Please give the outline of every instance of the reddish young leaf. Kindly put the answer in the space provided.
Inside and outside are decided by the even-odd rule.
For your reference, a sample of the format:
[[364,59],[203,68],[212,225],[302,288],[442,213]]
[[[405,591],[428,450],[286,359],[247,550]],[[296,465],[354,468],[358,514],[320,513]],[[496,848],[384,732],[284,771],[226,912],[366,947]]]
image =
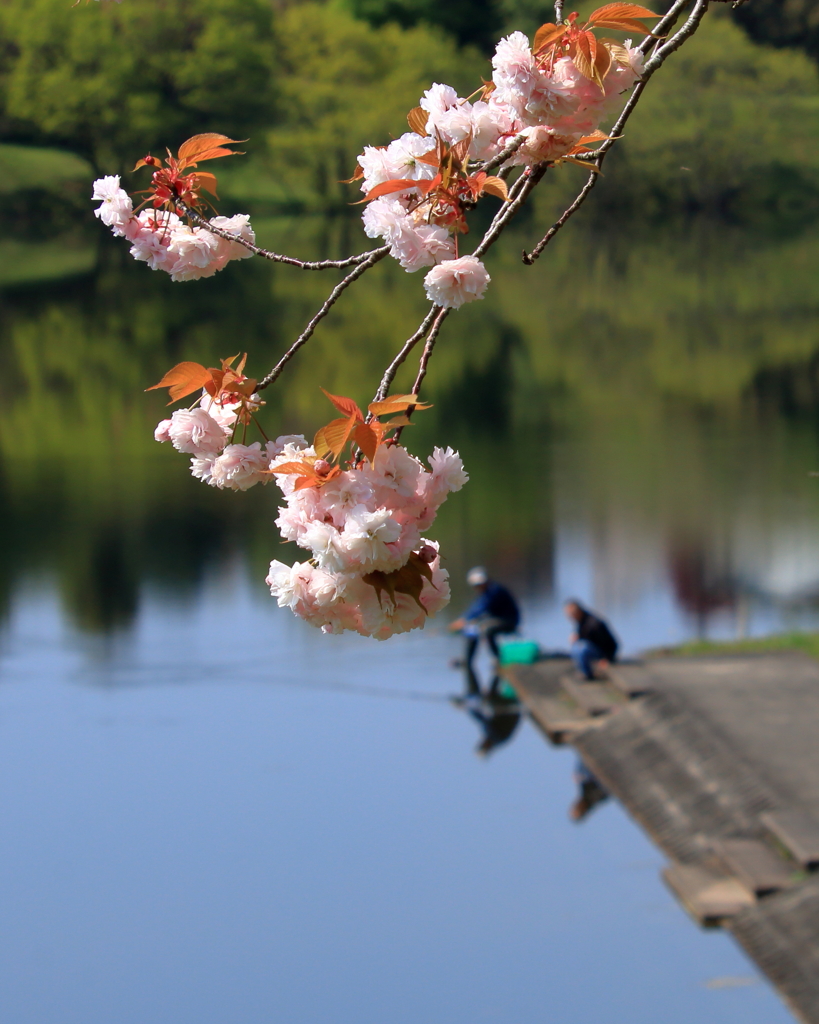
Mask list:
[[416,423],[405,414],[401,414],[383,422],[381,425],[386,429],[394,429],[398,427],[412,426]]
[[226,136],[215,133],[203,133],[190,138],[180,146],[178,153],[178,161],[184,166],[194,165],[198,161],[231,155],[243,155],[222,147],[227,144],[234,144],[244,142],[248,140],[234,140]]
[[552,23],[546,23],[541,26],[535,34],[532,46],[533,53],[537,54],[562,38],[566,31],[565,26],[559,26]]
[[373,462],[381,440],[381,436],[382,431],[375,429],[381,424],[370,424],[360,423],[355,427],[354,434],[354,440],[371,464]]
[[168,405],[185,396],[203,387],[212,381],[210,371],[200,364],[194,362],[186,361],[178,364],[166,373],[160,382],[146,389],[148,391],[168,387],[171,400]]
[[150,166],[160,168],[162,167],[162,159],[152,157],[148,154],[149,159],[147,158],[140,159],[134,166],[133,171],[134,172],[144,166]]
[[602,25],[603,21],[620,21],[624,19],[647,18],[656,18],[660,15],[647,8],[635,4],[615,2],[603,6],[592,12],[587,21],[586,25]]
[[425,409],[432,407],[428,404],[420,403],[417,395],[412,394],[390,396],[383,400],[378,402],[371,403],[368,407],[370,413],[375,416],[385,415],[402,412],[409,408]]
[[364,417],[358,405],[351,399],[341,396],[334,395],[321,388],[324,394],[343,415],[347,417],[354,415],[357,419],[363,421]]
[[217,188],[217,179],[212,173],[204,172],[197,172],[194,176],[199,186],[205,189],[218,199]]
[[395,179],[381,183],[376,186],[367,193],[365,199],[353,205],[373,200],[379,197],[420,187],[422,183],[412,179]]
[[295,474],[312,477],[318,477],[311,464],[303,461],[293,461],[278,465],[270,470],[275,474]]
[[364,175],[364,171],[361,165],[357,165],[354,174],[351,178],[347,179],[343,179],[338,183],[348,184],[363,179]]
[[347,418],[335,419],[317,431],[314,440],[314,447],[318,455],[324,455],[330,452],[337,459],[348,441],[359,419],[355,414]]
[[603,80],[610,70],[612,63],[612,56],[608,49],[602,45],[597,45],[597,51],[594,61],[594,65],[597,81],[603,89]]
[[496,176],[488,176],[481,182],[481,191],[495,196],[505,201],[508,201],[508,191],[507,184],[503,179]]
[[628,51],[624,45],[614,40],[605,38],[599,40],[608,51],[615,62],[625,67],[630,66],[630,57]]
[[427,133],[426,129],[429,116],[429,113],[419,106],[412,109],[407,116],[408,124],[412,132],[426,138]]
[[641,22],[635,20],[625,19],[619,19],[613,20],[605,19],[595,23],[595,28],[606,28],[624,31],[636,32],[645,35],[652,35],[651,31],[644,26]]
[[589,80],[595,81],[594,57],[596,56],[596,40],[592,33],[581,32],[577,37],[575,52],[572,59],[575,66],[580,73]]

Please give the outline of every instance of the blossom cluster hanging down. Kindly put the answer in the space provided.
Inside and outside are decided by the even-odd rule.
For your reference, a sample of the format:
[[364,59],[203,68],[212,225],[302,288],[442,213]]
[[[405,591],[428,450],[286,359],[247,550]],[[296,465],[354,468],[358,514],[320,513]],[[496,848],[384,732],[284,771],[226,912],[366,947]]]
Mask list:
[[[121,188],[119,176],[106,176],[94,182],[92,200],[102,203],[94,213],[114,234],[131,242],[131,254],[136,260],[146,262],[152,270],[165,270],[174,281],[188,281],[211,276],[226,266],[229,261],[251,257],[253,253],[240,242],[233,242],[205,228],[192,226],[178,215],[177,209],[199,210],[204,204],[201,192],[206,189],[215,195],[217,182],[213,174],[190,170],[204,160],[236,154],[224,145],[234,142],[223,135],[208,134],[191,137],[180,149],[176,158],[168,155],[167,168],[160,159],[148,155],[135,165],[155,167],[149,197],[150,206],[135,214],[131,197]],[[211,221],[212,225],[252,244],[256,240],[247,215],[240,214],[229,218],[216,216]]]
[[594,36],[596,27],[648,32],[638,19],[656,17],[650,10],[633,4],[613,3],[597,9],[582,26],[574,13],[561,25],[546,24],[539,29],[532,46],[524,34],[516,31],[499,42],[492,60],[493,75],[476,102],[458,96],[452,87],[438,82],[430,87],[407,117],[411,130],[385,147],[367,147],[359,157],[356,175],[369,203],[362,216],[366,235],[384,239],[397,262],[408,272],[431,266],[424,283],[427,296],[437,306],[455,308],[482,297],[491,278],[478,258],[457,256],[455,237],[468,230],[465,214],[484,193],[507,198],[506,181],[480,171],[480,164],[497,157],[514,138],[521,143],[502,166],[558,163],[588,152],[587,144],[607,138],[598,128],[618,109],[621,95],[639,79],[643,55],[627,41],[623,44]]
[[[458,236],[468,232],[467,215],[484,194],[508,199],[505,175],[517,165],[557,164],[589,153],[588,144],[607,139],[600,128],[618,109],[622,95],[640,79],[644,56],[628,39],[624,44],[594,34],[603,28],[648,34],[642,20],[658,16],[645,7],[629,3],[609,3],[593,12],[583,23],[574,12],[561,24],[544,23],[531,42],[522,32],[514,32],[498,42],[492,61],[492,79],[470,98],[461,98],[449,84],[433,83],[407,117],[410,130],[386,146],[366,146],[351,181],[360,181],[365,196],[364,231],[368,237],[384,239],[390,253],[408,273],[430,267],[423,282],[428,299],[441,308],[454,308],[483,297],[491,278],[478,257],[458,254]],[[117,234],[132,242],[131,255],[179,281],[211,276],[230,260],[251,256],[250,250],[191,223],[191,214],[200,215],[207,204],[202,191],[216,195],[216,177],[197,168],[202,161],[236,154],[228,137],[210,133],[189,138],[167,162],[147,154],[136,166],[154,169],[146,201],[151,208],[136,214],[116,175],[96,180],[92,199],[102,202],[95,214]],[[256,241],[246,215],[213,218],[210,224],[249,242]],[[518,145],[500,164],[500,176],[486,174],[482,165],[500,156],[514,139]]]
[[[584,22],[574,13],[558,24],[544,23],[531,41],[519,31],[499,40],[492,61],[492,79],[465,99],[447,84],[433,83],[407,117],[409,131],[385,146],[365,146],[350,182],[361,182],[364,233],[386,245],[345,259],[307,262],[257,248],[248,216],[205,218],[218,187],[215,176],[198,168],[204,161],[236,155],[234,139],[212,133],[193,136],[165,160],[146,154],[133,169],[150,168],[151,181],[137,207],[114,175],[95,181],[96,217],[131,243],[131,255],[179,281],[211,276],[232,260],[256,254],[311,270],[350,269],[262,383],[244,375],[245,360],[227,359],[217,369],[190,362],[177,364],[156,387],[168,387],[172,401],[197,394],[190,408],[178,409],[156,427],[155,438],[190,456],[192,475],[212,487],[240,491],[276,480],[285,498],[276,522],[283,537],[311,553],[307,560],[289,566],[273,560],[266,580],[279,604],[328,633],[350,630],[381,639],[419,626],[449,601],[448,575],[441,567],[437,543],[425,538],[442,502],[468,480],[458,453],[436,447],[426,466],[397,442],[400,432],[420,405],[418,394],[388,396],[369,405],[366,416],[352,400],[328,395],[342,416],[318,430],[311,444],[301,435],[268,439],[259,426],[260,393],[301,349],[344,290],[388,253],[409,273],[425,269],[424,287],[432,308],[387,369],[378,395],[384,395],[413,346],[424,342],[414,393],[420,389],[441,324],[450,310],[483,297],[491,278],[480,259],[549,167],[566,162],[579,163],[594,174],[612,142],[601,129],[622,104],[622,97],[644,74],[641,49],[596,35],[601,29],[652,35],[642,22],[659,16],[638,4],[614,2],[596,9]],[[469,232],[468,215],[486,194],[504,202],[474,254],[461,253],[458,242]],[[262,440],[248,440],[248,431],[258,427]],[[532,252],[539,256],[548,236]],[[602,141],[597,154],[589,146]]]
[[[287,607],[304,620],[330,634],[350,630],[379,639],[420,627],[449,602],[448,573],[441,568],[437,543],[421,536],[430,528],[447,494],[461,489],[468,479],[459,455],[451,449],[434,449],[428,468],[388,435],[408,422],[406,412],[425,408],[414,394],[393,396],[369,406],[367,419],[352,400],[327,394],[342,416],[319,430],[311,446],[303,436],[285,435],[273,441],[245,443],[247,428],[254,423],[261,403],[255,391],[256,381],[244,376],[244,358],[234,370],[235,357],[210,370],[193,362],[177,364],[155,387],[168,387],[172,402],[202,388],[202,396],[188,409],[179,409],[156,427],[155,438],[191,456],[191,474],[214,487],[241,490],[276,479],[286,501],[276,521],[283,538],[311,551],[311,559],[289,566],[274,559],[266,581],[281,607]],[[344,469],[341,456],[349,446],[350,452]],[[235,440],[241,428],[242,442]]]

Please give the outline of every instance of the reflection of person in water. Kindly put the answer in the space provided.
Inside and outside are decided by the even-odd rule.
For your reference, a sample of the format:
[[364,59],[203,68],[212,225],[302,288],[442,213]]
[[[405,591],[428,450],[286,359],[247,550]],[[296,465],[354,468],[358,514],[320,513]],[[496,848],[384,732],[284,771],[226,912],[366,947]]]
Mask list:
[[508,589],[490,579],[484,567],[474,567],[467,575],[467,581],[477,592],[476,599],[463,616],[450,624],[450,630],[462,632],[466,640],[463,664],[467,667],[471,665],[481,637],[485,639],[495,659],[500,659],[496,639],[498,635],[515,633],[520,621],[520,614],[517,603]]
[[570,807],[569,814],[571,821],[579,822],[586,818],[595,807],[609,798],[608,792],[581,759],[579,757],[573,777],[579,789],[577,797]]
[[463,707],[480,726],[483,732],[483,738],[474,751],[480,756],[486,756],[495,748],[508,741],[516,731],[521,719],[520,705],[514,693],[499,676],[495,675],[488,690],[484,693],[471,666],[466,666],[466,696],[452,699],[456,706]]

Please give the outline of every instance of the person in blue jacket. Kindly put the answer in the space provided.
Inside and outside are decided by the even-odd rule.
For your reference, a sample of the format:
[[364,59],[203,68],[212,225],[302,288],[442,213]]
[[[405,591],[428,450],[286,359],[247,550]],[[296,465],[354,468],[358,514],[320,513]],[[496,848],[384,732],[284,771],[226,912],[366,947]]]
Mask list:
[[520,620],[520,611],[514,597],[507,588],[490,579],[485,567],[479,566],[468,571],[467,581],[477,592],[477,597],[462,617],[450,624],[450,630],[462,632],[465,638],[464,666],[470,667],[481,638],[485,639],[495,659],[499,659],[499,652],[496,639],[498,635],[511,634],[517,630]]

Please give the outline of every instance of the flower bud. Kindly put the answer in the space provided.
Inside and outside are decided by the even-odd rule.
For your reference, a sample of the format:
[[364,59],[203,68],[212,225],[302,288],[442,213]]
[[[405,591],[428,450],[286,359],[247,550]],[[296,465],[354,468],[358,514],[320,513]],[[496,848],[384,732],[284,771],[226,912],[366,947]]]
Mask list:
[[436,558],[438,553],[435,548],[428,544],[423,544],[417,553],[418,558],[422,561],[428,564],[433,562]]
[[325,459],[317,459],[313,466],[314,470],[319,477],[326,477],[331,470],[331,466]]

